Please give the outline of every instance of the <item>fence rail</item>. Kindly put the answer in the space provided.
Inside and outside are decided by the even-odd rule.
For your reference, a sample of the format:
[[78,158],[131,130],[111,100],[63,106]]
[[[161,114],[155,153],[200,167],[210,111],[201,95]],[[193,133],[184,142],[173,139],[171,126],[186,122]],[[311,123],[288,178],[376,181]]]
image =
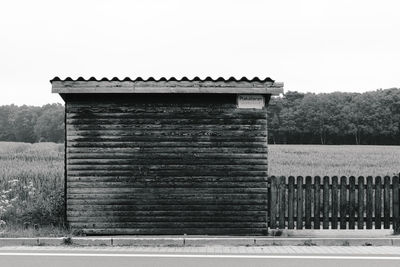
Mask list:
[[370,176],[366,177],[343,176],[339,178],[335,176],[331,177],[326,176],[322,178],[318,176],[314,177],[308,176],[304,178],[300,176],[296,178],[292,176],[288,177],[283,176],[279,177],[271,176],[269,192],[269,228],[274,229],[380,229],[399,229],[399,176],[374,177]]

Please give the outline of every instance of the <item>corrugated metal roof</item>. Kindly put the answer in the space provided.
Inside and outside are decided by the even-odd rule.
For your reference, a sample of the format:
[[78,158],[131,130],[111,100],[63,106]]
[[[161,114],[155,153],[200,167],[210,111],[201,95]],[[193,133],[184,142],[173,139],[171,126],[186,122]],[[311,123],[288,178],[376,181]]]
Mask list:
[[255,77],[251,79],[244,77],[240,79],[233,77],[228,78],[220,77],[216,79],[209,77],[203,78],[195,77],[192,79],[185,77],[178,79],[174,77],[168,78],[163,77],[158,79],[151,77],[146,78],[138,77],[133,79],[128,77],[121,80],[116,77],[110,79],[106,78],[98,79],[94,77],[87,79],[80,77],[75,80],[69,77],[63,80],[57,77],[51,80],[53,93],[71,94],[84,93],[199,93],[248,94],[269,94],[276,95],[283,92],[283,84],[274,82],[270,77],[262,79]]
[[61,79],[58,77],[53,78],[50,82],[59,81],[118,81],[120,82],[125,81],[142,82],[140,81],[149,82],[177,82],[181,81],[186,82],[237,82],[260,83],[273,82],[275,81],[268,77],[261,79],[259,77],[255,77],[251,79],[244,77],[238,79],[235,77],[230,77],[227,79],[223,77],[219,77],[215,79],[209,76],[203,79],[197,76],[191,79],[185,77],[181,77],[183,78],[178,79],[174,77],[168,77],[170,78],[162,77],[158,79],[151,77],[145,78],[139,77],[133,78],[127,77],[123,79],[117,78],[119,77],[114,77],[111,79],[105,77],[100,79],[93,77],[87,79],[80,77],[75,80],[70,77],[64,78],[66,79]]

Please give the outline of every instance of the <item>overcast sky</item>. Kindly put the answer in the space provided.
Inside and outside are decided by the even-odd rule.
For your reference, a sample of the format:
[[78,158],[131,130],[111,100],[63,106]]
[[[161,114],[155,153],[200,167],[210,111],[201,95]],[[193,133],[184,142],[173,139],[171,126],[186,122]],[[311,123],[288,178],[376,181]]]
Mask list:
[[116,0],[72,1],[22,1],[3,1],[0,6],[0,104],[23,104],[38,105],[62,101],[58,95],[52,95],[49,80],[55,76],[76,78],[80,76],[89,77],[156,77],[209,76],[264,77],[268,76],[277,81],[285,83],[285,91],[294,90],[305,92],[330,92],[334,91],[361,92],[381,88],[400,87],[400,1],[337,0],[279,1],[234,0],[224,1],[213,0],[185,1],[152,0],[120,1]]

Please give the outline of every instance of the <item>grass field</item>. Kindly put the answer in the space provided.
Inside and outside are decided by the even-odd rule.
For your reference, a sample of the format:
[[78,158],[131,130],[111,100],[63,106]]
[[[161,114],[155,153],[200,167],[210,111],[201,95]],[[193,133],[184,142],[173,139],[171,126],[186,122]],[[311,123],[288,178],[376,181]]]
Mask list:
[[[63,198],[63,153],[64,149],[63,144],[45,143],[32,144],[5,142],[0,142],[0,236],[22,236],[57,235],[62,235],[66,233],[62,228],[62,216],[64,211]],[[372,176],[398,175],[400,171],[400,146],[332,146],[310,145],[269,145],[269,175],[302,176],[312,175],[329,176],[337,175]],[[24,230],[15,225],[24,225]],[[38,228],[44,229],[38,232],[33,229]]]

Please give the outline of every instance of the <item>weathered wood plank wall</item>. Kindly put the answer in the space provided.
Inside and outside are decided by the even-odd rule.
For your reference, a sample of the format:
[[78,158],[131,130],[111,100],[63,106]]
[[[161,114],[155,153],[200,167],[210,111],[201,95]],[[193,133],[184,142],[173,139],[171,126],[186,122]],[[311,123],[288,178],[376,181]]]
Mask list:
[[267,133],[266,109],[256,110],[237,109],[235,95],[223,95],[175,96],[158,94],[153,96],[132,96],[128,99],[122,95],[110,98],[103,96],[69,96],[66,102],[67,162],[67,219],[72,229],[81,229],[90,234],[262,234],[266,232],[267,214]]

